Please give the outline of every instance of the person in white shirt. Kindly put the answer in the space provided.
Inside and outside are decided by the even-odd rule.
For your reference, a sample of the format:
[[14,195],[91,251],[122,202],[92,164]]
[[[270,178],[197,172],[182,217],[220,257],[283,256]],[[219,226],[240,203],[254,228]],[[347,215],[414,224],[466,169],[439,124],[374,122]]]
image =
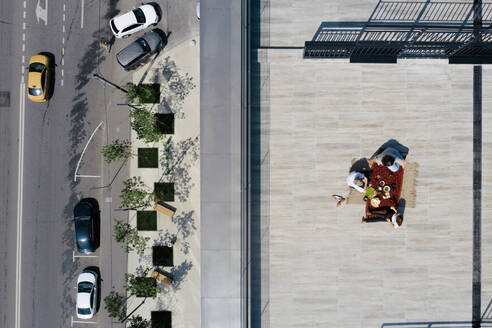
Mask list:
[[365,175],[361,173],[356,171],[351,171],[348,176],[346,180],[348,185],[353,188],[362,193],[365,193],[366,187],[367,189],[368,179]]

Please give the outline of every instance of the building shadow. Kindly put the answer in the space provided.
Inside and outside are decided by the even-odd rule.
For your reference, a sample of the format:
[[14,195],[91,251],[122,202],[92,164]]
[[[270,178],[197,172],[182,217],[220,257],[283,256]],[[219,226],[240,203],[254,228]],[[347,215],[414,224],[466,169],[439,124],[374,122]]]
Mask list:
[[[269,270],[269,202],[270,170],[269,133],[262,133],[270,130],[270,68],[267,58],[262,58],[268,53],[260,53],[257,49],[270,47],[270,0],[256,0],[250,2],[250,62],[250,105],[249,109],[250,153],[249,163],[250,167],[250,193],[248,222],[242,222],[243,227],[249,225],[249,236],[250,246],[249,253],[250,261],[249,270],[250,276],[249,280],[250,294],[250,326],[266,328],[270,327],[269,318],[269,281],[270,277]],[[241,271],[248,273],[247,269]],[[244,275],[243,280],[248,279]]]

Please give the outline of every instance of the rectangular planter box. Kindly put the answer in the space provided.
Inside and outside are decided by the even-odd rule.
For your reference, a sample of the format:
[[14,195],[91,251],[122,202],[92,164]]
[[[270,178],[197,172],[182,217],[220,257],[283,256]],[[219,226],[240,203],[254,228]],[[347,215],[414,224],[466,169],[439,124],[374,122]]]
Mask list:
[[[146,285],[152,286],[156,286],[156,282],[155,278],[149,277],[138,277],[137,280],[146,282]],[[146,294],[144,291],[142,294],[138,294],[135,296],[140,297],[156,297],[156,294],[147,291]]]
[[151,314],[151,327],[154,328],[172,328],[172,312],[170,311],[152,311]]
[[152,257],[153,265],[156,266],[166,266],[168,267],[173,266],[173,247],[164,246],[160,245],[162,246],[153,246],[152,249]]
[[154,196],[155,202],[166,201],[174,201],[174,183],[154,183]]
[[166,113],[162,114],[159,113],[155,114],[155,115],[157,119],[157,126],[159,131],[163,134],[174,134],[174,124],[175,120],[174,117],[174,113]]
[[139,88],[146,89],[150,91],[148,97],[142,98],[139,100],[143,103],[159,103],[160,101],[160,84],[141,84],[140,83]]
[[158,168],[158,148],[138,148],[138,168]]
[[157,229],[157,212],[155,211],[137,211],[137,230],[144,231],[156,231]]

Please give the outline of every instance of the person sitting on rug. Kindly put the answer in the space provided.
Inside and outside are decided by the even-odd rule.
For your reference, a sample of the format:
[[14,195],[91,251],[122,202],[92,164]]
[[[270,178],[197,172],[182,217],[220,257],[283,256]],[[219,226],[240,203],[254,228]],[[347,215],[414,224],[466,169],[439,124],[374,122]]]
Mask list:
[[346,180],[348,185],[353,188],[362,193],[365,193],[367,186],[372,174],[371,166],[375,163],[375,159],[371,158],[372,159],[362,158],[353,163],[350,169],[349,174]]
[[[391,206],[392,207],[383,207],[378,209],[378,212],[371,211],[371,215],[377,218],[362,218],[361,223],[382,222],[386,221],[392,225],[396,230],[402,225],[403,221],[403,213],[398,212],[395,207]],[[377,213],[384,210],[386,213]]]
[[391,219],[389,218],[385,219],[396,229],[397,229],[402,225],[403,221],[403,214],[397,212],[392,215]]
[[394,148],[389,147],[375,157],[375,160],[378,165],[382,165],[388,167],[389,170],[393,172],[397,172],[400,167],[404,167],[407,162],[406,161],[403,156],[400,152]]
[[365,193],[368,183],[368,178],[362,173],[355,171],[351,171],[347,177],[347,184],[351,187],[362,193]]

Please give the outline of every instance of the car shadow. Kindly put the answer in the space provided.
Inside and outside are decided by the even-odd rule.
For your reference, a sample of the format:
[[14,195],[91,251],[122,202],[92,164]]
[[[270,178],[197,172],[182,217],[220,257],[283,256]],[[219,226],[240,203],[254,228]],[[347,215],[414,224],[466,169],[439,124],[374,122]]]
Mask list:
[[83,270],[90,270],[96,272],[98,278],[96,282],[97,293],[96,306],[96,312],[99,312],[101,300],[101,275],[99,267],[95,266],[90,266],[88,267],[87,267]]
[[47,56],[49,59],[49,70],[50,68],[52,74],[51,78],[50,85],[47,92],[47,99],[48,101],[53,97],[56,84],[56,69],[55,71],[56,63],[56,58],[54,54],[50,52],[40,52],[40,54]]

